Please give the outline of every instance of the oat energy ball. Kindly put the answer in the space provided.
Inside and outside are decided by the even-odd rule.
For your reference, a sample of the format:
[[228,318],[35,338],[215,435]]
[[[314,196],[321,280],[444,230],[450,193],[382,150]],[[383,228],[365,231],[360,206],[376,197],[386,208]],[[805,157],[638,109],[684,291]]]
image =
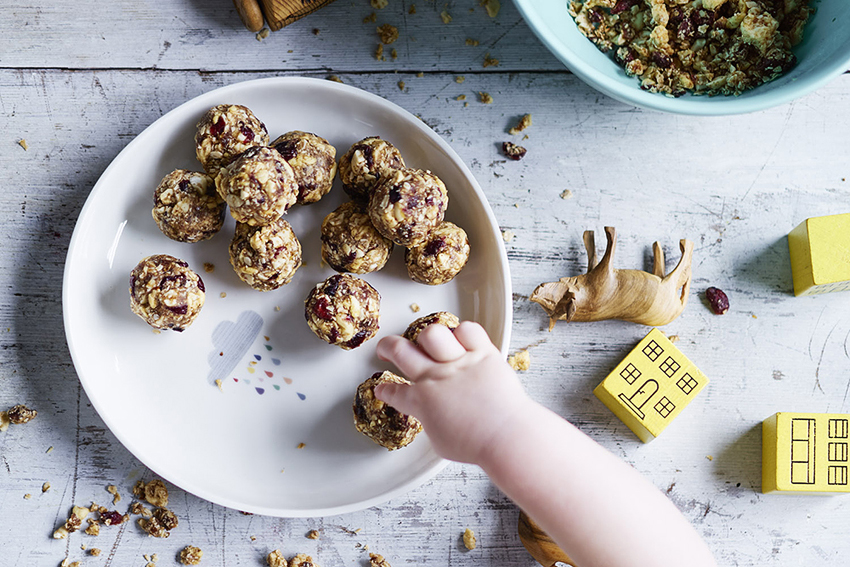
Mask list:
[[376,397],[374,389],[378,384],[387,383],[410,384],[407,380],[388,371],[376,373],[358,386],[353,403],[354,423],[357,430],[371,439],[376,443],[390,450],[399,449],[409,444],[422,429],[421,423],[414,417],[402,414]]
[[154,205],[152,215],[157,225],[166,236],[179,242],[196,242],[208,239],[217,233],[223,225],[226,206],[224,201],[217,193],[213,179],[207,174],[178,169],[164,177],[154,192]]
[[318,337],[330,344],[349,350],[357,347],[374,336],[379,328],[380,294],[373,287],[363,280],[347,274],[337,274],[316,285],[305,300],[305,317],[309,326]]
[[400,153],[391,143],[375,136],[366,138],[356,143],[340,158],[339,167],[340,177],[344,190],[352,199],[364,202],[368,201],[373,188],[389,171],[405,167],[404,161]]
[[336,271],[362,274],[377,271],[384,267],[393,249],[393,242],[383,237],[373,226],[364,205],[348,201],[326,216],[321,226],[322,259]]
[[440,311],[419,318],[412,322],[403,333],[403,337],[413,342],[418,344],[417,340],[420,333],[427,327],[434,324],[440,324],[447,327],[452,331],[459,326],[460,322],[459,318],[455,315],[449,312],[444,311]]
[[216,106],[207,111],[197,125],[195,134],[196,156],[206,172],[215,177],[220,169],[225,166],[237,156],[251,147],[268,145],[269,138],[265,125],[245,106],[224,104]]
[[271,143],[271,147],[275,148],[287,162],[293,170],[298,187],[297,203],[306,204],[317,202],[330,191],[337,171],[336,156],[336,149],[326,140],[314,134],[300,131],[291,131],[279,137]]
[[373,225],[383,236],[404,247],[412,247],[424,241],[430,232],[442,222],[448,203],[448,194],[445,186],[439,178],[427,171],[406,168],[390,172],[375,188],[369,201],[369,214]]
[[217,191],[230,208],[231,214],[236,221],[255,226],[266,225],[280,218],[297,200],[298,188],[292,169],[275,149],[267,147],[256,147],[245,151],[227,166],[222,169],[215,180]]
[[466,264],[469,258],[470,248],[468,238],[465,231],[451,222],[445,221],[431,231],[423,242],[405,251],[405,263],[410,277],[416,282],[429,285],[439,285],[451,281],[462,269]]
[[301,246],[287,220],[279,219],[270,224],[260,227],[253,227],[244,223],[237,223],[237,227],[229,248],[230,262],[239,277],[251,287],[260,291],[270,291],[290,283],[301,263],[302,253]]
[[172,256],[163,254],[146,257],[132,270],[130,278],[130,301],[132,310],[155,329],[169,329],[180,332],[193,323],[203,306],[205,298],[205,290],[203,282],[199,276],[189,268],[187,263]]

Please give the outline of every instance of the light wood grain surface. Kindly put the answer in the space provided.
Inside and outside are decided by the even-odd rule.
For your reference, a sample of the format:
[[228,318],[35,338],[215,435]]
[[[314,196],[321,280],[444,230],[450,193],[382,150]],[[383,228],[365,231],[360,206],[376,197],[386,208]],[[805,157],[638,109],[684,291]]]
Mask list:
[[[850,211],[850,75],[845,74],[814,94],[772,110],[732,118],[687,118],[634,109],[598,94],[568,72],[539,44],[508,0],[495,20],[474,2],[435,3],[394,0],[368,25],[361,21],[373,11],[367,0],[340,0],[260,42],[242,27],[230,1],[52,2],[9,7],[0,23],[0,166],[4,179],[0,200],[0,408],[22,402],[40,411],[35,421],[0,434],[0,565],[57,566],[66,556],[90,566],[144,566],[144,554],[158,553],[159,565],[175,565],[177,551],[189,543],[205,550],[202,565],[260,565],[270,549],[311,553],[324,566],[366,564],[369,550],[384,554],[393,565],[534,565],[515,534],[518,511],[475,466],[451,465],[431,482],[382,506],[347,515],[318,519],[281,519],[242,515],[172,488],[171,506],[182,522],[167,541],[148,538],[133,524],[103,529],[99,538],[76,533],[64,541],[50,538],[74,504],[109,503],[108,484],[117,485],[127,505],[134,481],[154,477],[109,433],[81,390],[65,343],[61,299],[63,263],[75,221],[92,186],[118,152],[156,118],[190,98],[217,87],[257,77],[337,74],[344,82],[387,98],[419,116],[455,148],[481,183],[502,228],[517,235],[507,245],[515,294],[512,350],[529,347],[533,366],[520,376],[531,396],[570,420],[650,478],[703,533],[722,565],[846,565],[850,549],[850,497],[765,496],[760,493],[761,421],[776,411],[850,412],[850,294],[794,298],[785,234],[806,217]],[[649,329],[621,322],[560,324],[549,334],[544,312],[526,298],[538,283],[585,271],[582,231],[618,227],[617,267],[649,269],[652,241],[660,240],[673,267],[680,237],[695,241],[693,288],[685,314],[662,330],[681,336],[678,345],[712,381],[660,438],[645,446],[592,395],[592,389]],[[498,149],[508,130],[525,112],[533,115],[524,161],[508,162]],[[375,61],[376,24],[399,25],[398,59]],[[706,286],[718,286],[728,293],[732,309],[725,316],[713,316],[702,298]],[[460,537],[466,526],[476,531],[480,547],[466,552]],[[481,67],[487,52],[501,61],[498,67]],[[103,549],[101,557],[88,557],[80,545]],[[494,104],[478,103],[477,91],[490,92]],[[313,527],[322,532],[318,541],[304,538]],[[444,9],[454,17],[448,25],[439,18]],[[464,45],[467,36],[481,42],[476,48]]]

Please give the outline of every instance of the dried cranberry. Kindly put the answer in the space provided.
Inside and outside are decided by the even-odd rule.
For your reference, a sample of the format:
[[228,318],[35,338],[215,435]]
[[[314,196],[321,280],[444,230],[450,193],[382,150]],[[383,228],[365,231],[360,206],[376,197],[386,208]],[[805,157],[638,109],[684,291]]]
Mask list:
[[173,306],[166,306],[167,309],[172,312],[179,315],[183,315],[187,314],[188,310],[188,305],[184,304],[183,305],[177,306],[171,307]]
[[720,289],[713,287],[706,288],[705,294],[713,312],[718,315],[725,314],[729,308],[729,301],[727,295]]
[[216,122],[211,125],[210,130],[210,134],[214,136],[218,136],[222,134],[224,130],[225,126],[225,122],[223,116],[220,116]]
[[356,348],[362,344],[366,339],[369,333],[365,330],[361,330],[356,333],[354,337],[345,343],[345,346],[352,349]]
[[205,286],[203,280],[202,280],[199,275],[198,280],[198,287],[200,290],[201,291],[205,293]]
[[342,280],[342,276],[338,275],[334,275],[327,280],[323,289],[323,293],[328,296],[334,297]]
[[397,187],[393,187],[389,192],[389,202],[391,203],[395,203],[399,201],[401,199],[401,195],[399,190]]
[[298,155],[297,144],[297,140],[287,140],[274,146],[276,150],[280,153],[283,158],[287,161],[293,160]]
[[440,237],[432,240],[427,243],[424,249],[425,254],[431,256],[435,256],[445,247],[446,243],[444,238]]
[[189,185],[189,181],[186,179],[182,179],[178,184],[178,188],[182,191],[184,192],[188,192]]
[[116,511],[112,511],[110,512],[101,512],[100,517],[104,524],[108,526],[111,525],[118,525],[123,523],[124,519],[123,515]]
[[366,162],[367,169],[371,170],[374,166],[374,152],[372,146],[364,144],[355,146],[355,151],[359,151],[363,156]]
[[137,280],[136,276],[131,275],[129,282],[130,286],[130,292],[131,296],[135,296],[135,288]]
[[512,143],[512,142],[507,141],[502,143],[502,149],[505,156],[511,159],[516,161],[521,159],[525,156],[527,152],[526,148]]
[[249,127],[242,123],[240,123],[240,131],[245,138],[245,140],[249,143],[253,141],[255,136],[254,132]]
[[677,29],[677,35],[680,40],[687,41],[691,40],[694,34],[694,26],[691,20],[687,18],[683,18],[679,23]]
[[593,23],[598,24],[602,22],[603,18],[603,14],[599,10],[595,9],[589,9],[589,20]]
[[324,297],[320,297],[314,304],[312,309],[314,314],[318,317],[323,320],[329,321],[333,319],[332,314],[330,310],[330,303],[328,299]]
[[618,0],[615,5],[611,10],[611,14],[618,14],[629,9],[634,6],[638,4],[640,0]]
[[186,276],[182,274],[178,275],[171,275],[163,277],[160,283],[159,288],[161,290],[165,288],[169,283],[174,282],[175,287],[184,287],[186,284]]
[[670,57],[660,52],[656,51],[651,53],[651,60],[659,67],[664,69],[668,68],[672,65],[672,61]]

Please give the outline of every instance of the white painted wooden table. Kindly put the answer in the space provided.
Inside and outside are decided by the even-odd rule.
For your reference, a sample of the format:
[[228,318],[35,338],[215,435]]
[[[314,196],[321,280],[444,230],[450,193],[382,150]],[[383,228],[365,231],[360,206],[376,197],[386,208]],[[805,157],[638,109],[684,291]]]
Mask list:
[[[652,479],[702,532],[722,565],[846,565],[850,554],[850,497],[765,496],[760,493],[761,420],[778,411],[850,412],[850,294],[793,298],[785,234],[806,217],[850,211],[850,74],[794,103],[753,115],[705,119],[664,115],[628,107],[596,93],[569,73],[539,44],[508,0],[495,20],[474,2],[417,2],[415,14],[409,14],[410,0],[392,0],[372,24],[361,21],[373,11],[366,0],[341,0],[261,42],[242,28],[229,1],[50,1],[7,6],[0,22],[0,167],[5,179],[0,197],[0,408],[22,402],[40,411],[35,421],[0,434],[0,565],[55,566],[66,556],[92,566],[143,566],[145,554],[158,553],[160,565],[174,565],[177,551],[189,543],[204,549],[203,565],[260,565],[270,549],[311,553],[324,566],[365,564],[369,549],[383,554],[395,565],[534,565],[516,538],[517,510],[476,467],[452,465],[431,482],[380,507],[337,517],[303,520],[249,516],[211,504],[172,487],[171,505],[182,521],[169,540],[147,538],[132,524],[54,542],[50,536],[75,504],[110,501],[105,486],[116,483],[126,500],[135,480],[152,476],[107,430],[81,390],[65,343],[60,299],[63,264],[76,217],[99,174],[130,140],[166,111],[209,89],[256,77],[336,74],[345,82],[382,96],[419,115],[450,143],[477,175],[502,227],[517,234],[507,246],[515,294],[512,351],[531,345],[532,369],[521,376],[531,395],[573,422]],[[550,334],[541,310],[526,299],[536,284],[583,270],[582,230],[618,227],[618,267],[648,267],[651,242],[661,240],[671,262],[678,259],[677,240],[686,236],[696,242],[692,299],[683,316],[663,330],[681,336],[679,346],[712,380],[710,385],[658,440],[643,446],[592,394],[592,389],[648,329],[627,323],[561,324]],[[523,162],[507,162],[497,148],[523,113],[534,115]],[[398,25],[397,60],[375,61],[376,24]],[[726,316],[712,316],[701,297],[710,284],[728,292],[732,308]],[[477,531],[479,548],[466,552],[459,537],[466,526]],[[495,99],[491,106],[476,102],[475,92],[487,90]],[[105,550],[97,559],[84,554],[80,544]],[[497,67],[481,67],[487,53],[501,61]],[[316,542],[303,537],[313,527],[322,533]],[[448,25],[439,16],[444,9],[454,18]],[[568,188],[575,198],[558,198]],[[363,530],[352,536],[341,527]]]

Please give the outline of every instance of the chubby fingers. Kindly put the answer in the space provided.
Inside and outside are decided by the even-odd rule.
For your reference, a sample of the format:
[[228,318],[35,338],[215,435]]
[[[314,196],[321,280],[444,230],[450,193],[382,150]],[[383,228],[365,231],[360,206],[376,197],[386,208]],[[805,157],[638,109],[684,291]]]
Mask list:
[[418,336],[417,341],[420,347],[434,360],[438,362],[451,362],[459,359],[467,352],[463,345],[457,340],[449,328],[439,324],[433,324],[423,330]]
[[490,348],[495,348],[483,327],[477,323],[470,321],[463,321],[453,332],[455,339],[468,351],[478,350]]
[[413,399],[413,386],[407,384],[389,383],[385,382],[377,385],[375,388],[375,394],[377,398],[383,401],[402,413],[407,414],[415,413]]
[[434,365],[434,361],[412,342],[399,336],[386,336],[378,342],[377,349],[377,355],[381,360],[392,362],[410,381],[415,381],[425,374],[427,370]]

